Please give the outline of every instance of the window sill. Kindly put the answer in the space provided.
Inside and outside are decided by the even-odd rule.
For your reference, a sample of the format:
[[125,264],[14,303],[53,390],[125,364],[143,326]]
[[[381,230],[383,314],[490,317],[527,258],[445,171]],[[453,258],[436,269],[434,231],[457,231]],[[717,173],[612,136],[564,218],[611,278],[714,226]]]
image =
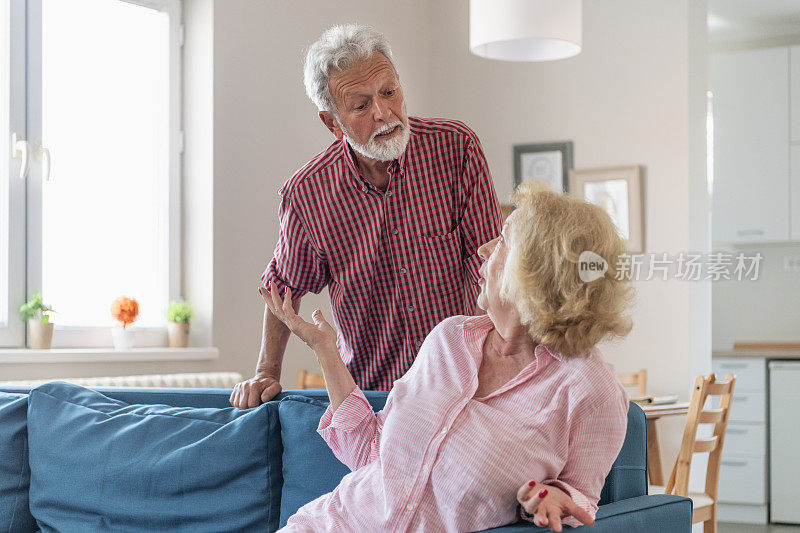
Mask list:
[[155,348],[136,348],[129,350],[115,350],[111,348],[57,348],[46,350],[22,349],[0,349],[0,364],[17,364],[66,363],[98,363],[121,362],[150,361],[190,361],[215,360],[219,358],[219,351],[217,347],[193,348],[175,348],[157,347]]

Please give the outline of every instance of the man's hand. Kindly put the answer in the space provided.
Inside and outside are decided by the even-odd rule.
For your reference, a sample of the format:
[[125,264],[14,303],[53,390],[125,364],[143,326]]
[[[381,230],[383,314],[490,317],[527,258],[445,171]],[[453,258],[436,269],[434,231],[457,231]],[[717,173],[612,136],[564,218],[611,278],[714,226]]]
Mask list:
[[594,525],[594,520],[589,513],[577,505],[568,494],[557,487],[532,481],[519,488],[516,498],[522,507],[522,511],[538,526],[548,526],[554,532],[562,531],[561,519],[570,515],[586,525]]
[[257,376],[236,384],[230,398],[230,402],[232,406],[244,409],[255,407],[270,400],[281,392],[282,388],[277,378],[270,376]]

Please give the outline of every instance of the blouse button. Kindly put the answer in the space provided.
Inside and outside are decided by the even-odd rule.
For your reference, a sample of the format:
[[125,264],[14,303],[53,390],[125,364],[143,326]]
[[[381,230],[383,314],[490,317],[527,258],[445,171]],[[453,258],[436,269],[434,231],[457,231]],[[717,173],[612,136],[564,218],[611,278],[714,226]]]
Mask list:
[[439,433],[444,436],[445,435],[447,434],[447,430],[445,429],[444,429]]
[[408,511],[412,511],[414,509],[414,505],[412,504],[408,504],[406,508]]
[[423,472],[427,473],[429,468],[429,467],[426,463],[422,468]]

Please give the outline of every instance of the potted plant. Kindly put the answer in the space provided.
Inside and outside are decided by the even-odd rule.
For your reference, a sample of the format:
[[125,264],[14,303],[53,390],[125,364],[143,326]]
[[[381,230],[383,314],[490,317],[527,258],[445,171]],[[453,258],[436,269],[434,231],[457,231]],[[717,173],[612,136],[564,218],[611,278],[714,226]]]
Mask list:
[[115,349],[120,350],[128,350],[133,348],[134,340],[134,332],[127,327],[135,321],[139,313],[139,307],[138,303],[134,298],[130,298],[126,296],[117,297],[112,303],[111,308],[111,316],[121,324],[111,329]]
[[182,301],[171,301],[169,305],[168,314],[168,318],[169,322],[168,327],[169,347],[174,348],[184,348],[188,346],[188,338],[190,326],[190,321],[194,315],[192,307],[188,302]]
[[29,345],[31,349],[50,349],[53,335],[53,324],[46,313],[55,312],[49,305],[43,304],[42,299],[41,292],[39,291],[33,295],[31,299],[19,308],[19,312],[22,320],[27,322],[29,327],[30,337]]

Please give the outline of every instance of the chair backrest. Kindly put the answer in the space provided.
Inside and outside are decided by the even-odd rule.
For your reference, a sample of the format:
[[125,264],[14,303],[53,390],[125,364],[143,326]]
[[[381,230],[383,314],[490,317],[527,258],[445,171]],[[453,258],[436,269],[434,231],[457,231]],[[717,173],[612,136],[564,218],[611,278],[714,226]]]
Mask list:
[[644,397],[647,393],[647,373],[646,369],[642,369],[636,373],[619,374],[620,383],[624,386],[634,386],[638,387],[638,394]]
[[300,390],[317,389],[326,389],[323,375],[310,373],[303,369],[298,372],[297,388]]
[[[735,382],[735,376],[727,374],[724,381],[717,381],[714,374],[710,374],[707,378],[701,375],[696,378],[680,450],[665,490],[665,494],[674,494],[688,497],[688,483],[692,457],[694,453],[710,452],[706,474],[705,493],[716,501],[721,456],[732,400]],[[698,424],[714,423],[713,435],[708,438],[697,439]],[[720,396],[719,408],[705,408],[707,400],[710,396]]]

